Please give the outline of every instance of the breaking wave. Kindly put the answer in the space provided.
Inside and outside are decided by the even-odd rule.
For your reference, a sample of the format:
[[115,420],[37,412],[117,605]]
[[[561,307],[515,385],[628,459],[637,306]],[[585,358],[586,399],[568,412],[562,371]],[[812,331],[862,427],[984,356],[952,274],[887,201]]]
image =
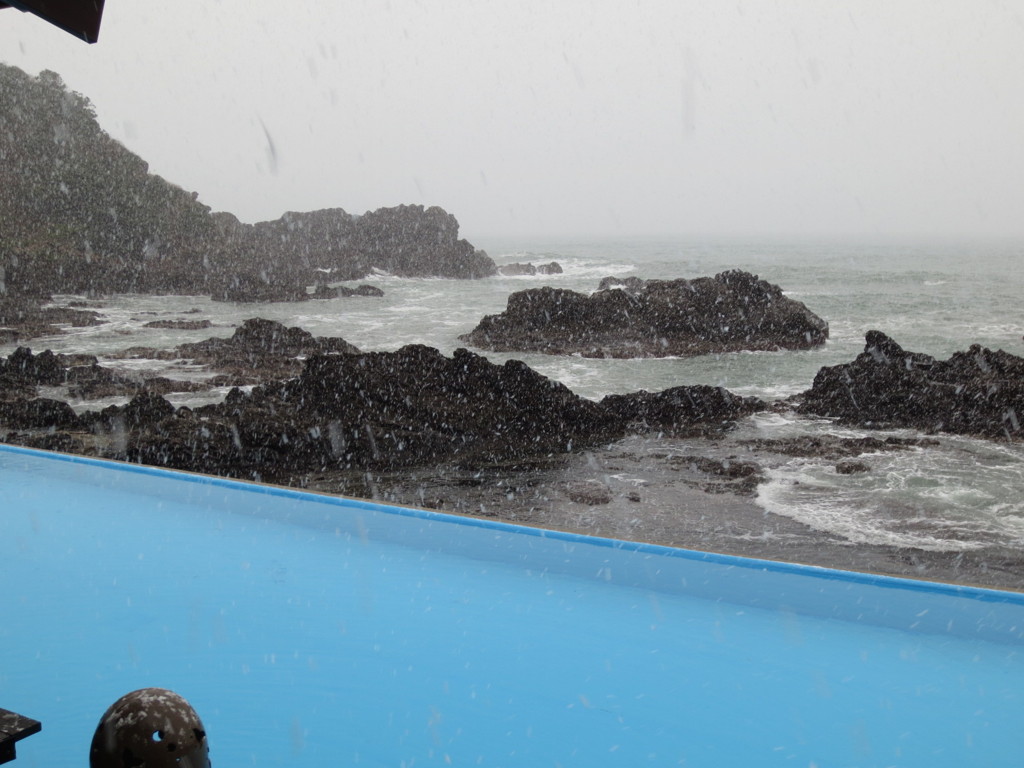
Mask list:
[[939,445],[905,451],[870,454],[859,458],[869,470],[847,475],[837,472],[836,463],[813,459],[794,459],[768,471],[769,481],[760,487],[757,502],[767,511],[796,520],[816,530],[841,537],[851,544],[872,544],[937,551],[966,551],[993,546],[1024,547],[1024,496],[1007,494],[1007,488],[1024,488],[1024,448],[1014,445],[997,445],[967,438],[941,437]]

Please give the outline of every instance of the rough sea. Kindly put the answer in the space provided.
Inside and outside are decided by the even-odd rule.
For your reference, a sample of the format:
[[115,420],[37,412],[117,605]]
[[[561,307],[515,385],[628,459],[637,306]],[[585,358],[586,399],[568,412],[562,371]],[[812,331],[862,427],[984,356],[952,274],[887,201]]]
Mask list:
[[[673,279],[709,276],[728,269],[745,269],[773,283],[830,323],[830,341],[813,351],[725,354],[683,359],[605,360],[525,354],[483,353],[495,363],[514,356],[587,398],[640,390],[657,391],[679,385],[708,384],[774,401],[808,389],[819,367],[851,361],[864,347],[864,334],[872,328],[883,331],[908,350],[944,358],[975,343],[1024,356],[1024,312],[1022,306],[1024,244],[1000,242],[838,244],[833,242],[689,241],[674,239],[590,240],[586,239],[474,239],[498,264],[559,262],[563,274],[490,278],[476,281],[397,278],[382,274],[363,281],[384,289],[384,298],[355,297],[297,303],[249,304],[218,303],[201,296],[114,296],[87,300],[109,322],[30,342],[34,351],[92,353],[108,366],[151,371],[178,378],[202,378],[207,375],[183,361],[105,360],[105,356],[134,345],[166,348],[215,336],[229,336],[245,318],[262,317],[301,327],[318,336],[340,336],[365,351],[394,350],[411,343],[427,344],[449,355],[483,315],[501,312],[511,292],[547,285],[589,292],[606,276]],[[907,550],[955,558],[990,552],[1024,563],[1024,445],[939,434],[937,446],[862,456],[872,471],[851,475],[837,474],[834,460],[790,457],[771,466],[753,501],[768,519],[778,515],[805,532],[852,551]],[[842,427],[826,420],[767,412],[742,422],[731,439],[819,434],[842,436],[915,436],[909,431],[872,432]],[[195,331],[147,329],[142,325],[156,319],[210,319],[214,327]],[[789,535],[776,526],[759,532],[754,525],[735,531],[736,541]],[[697,439],[662,446],[662,451],[691,455],[711,450]],[[169,396],[176,405],[205,403],[226,393]],[[1001,584],[1024,589],[1024,568],[1013,567]],[[649,482],[626,469],[615,477],[625,484]],[[77,409],[96,409],[119,400],[73,403]],[[708,548],[736,549],[716,539]],[[55,302],[64,304],[84,297],[61,296]]]

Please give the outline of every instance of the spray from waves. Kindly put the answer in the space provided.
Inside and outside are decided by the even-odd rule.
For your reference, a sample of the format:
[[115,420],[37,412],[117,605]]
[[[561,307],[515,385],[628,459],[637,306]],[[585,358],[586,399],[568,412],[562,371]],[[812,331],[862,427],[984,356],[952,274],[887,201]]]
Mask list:
[[509,279],[528,282],[540,280],[554,283],[582,278],[594,278],[598,279],[612,275],[622,277],[633,273],[636,268],[635,264],[595,258],[585,258],[569,256],[555,252],[545,252],[517,251],[498,255],[494,259],[499,266],[516,263],[531,263],[535,266],[556,261],[563,270],[561,274],[545,274],[513,276]]
[[994,546],[1021,547],[1024,543],[1024,498],[1007,498],[1006,487],[1020,487],[1024,480],[1024,450],[1021,446],[992,444],[967,438],[944,437],[939,445],[902,452],[867,455],[859,458],[870,468],[868,472],[846,475],[838,473],[835,464],[816,459],[795,459],[768,471],[769,481],[760,488],[757,502],[769,512],[791,518],[812,528],[841,537],[851,544],[883,545],[934,551],[959,552]]

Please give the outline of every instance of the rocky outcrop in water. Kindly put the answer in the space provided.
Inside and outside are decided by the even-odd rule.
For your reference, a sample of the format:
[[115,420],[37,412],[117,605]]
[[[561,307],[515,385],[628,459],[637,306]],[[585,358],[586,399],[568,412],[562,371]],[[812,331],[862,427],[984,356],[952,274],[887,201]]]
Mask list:
[[308,273],[304,270],[296,270],[290,267],[284,266],[277,269],[265,269],[256,274],[233,270],[228,273],[220,273],[214,280],[210,297],[215,301],[246,303],[299,302],[311,299],[307,289]]
[[[348,354],[360,352],[357,348],[343,339],[335,337],[315,337],[303,329],[260,318],[251,318],[243,322],[229,338],[215,337],[198,342],[180,344],[172,350],[163,350],[146,347],[133,347],[116,354],[117,358],[173,360],[185,359],[214,371],[216,375],[206,383],[210,386],[245,386],[298,375],[302,371],[304,358],[317,354]],[[155,387],[146,386],[149,391],[158,391]],[[130,393],[139,389],[125,390]]]
[[296,376],[303,370],[303,358],[317,354],[352,354],[360,351],[341,338],[317,337],[300,328],[289,328],[278,322],[254,318],[244,321],[229,338],[211,338],[200,342],[181,344],[173,350],[134,347],[117,354],[120,358],[178,360],[184,358],[215,371],[215,375],[202,381],[191,381],[119,371],[99,364],[96,357],[89,355],[56,355],[48,350],[35,355],[28,347],[20,347],[5,360],[0,357],[0,400],[32,399],[38,395],[39,386],[64,387],[69,397],[86,400],[140,393],[161,395],[176,392],[200,392],[216,387],[252,385],[274,379]]
[[404,277],[481,278],[497,273],[493,260],[459,236],[459,224],[453,215],[435,206],[401,205],[380,209],[358,216],[339,208],[305,212],[288,212],[278,219],[248,226],[229,214],[216,214],[219,241],[213,261],[214,298],[229,301],[298,301],[314,298],[305,288],[322,281],[325,275],[332,281],[359,280],[377,271]]
[[765,438],[739,441],[746,450],[774,453],[787,456],[821,458],[831,460],[840,460],[859,456],[866,453],[879,453],[937,446],[940,442],[930,437],[899,438],[890,436],[883,439],[875,437],[844,437],[817,434],[782,438]]
[[609,395],[602,399],[601,406],[622,422],[630,433],[656,433],[671,436],[701,435],[723,431],[734,425],[736,419],[766,409],[766,404],[758,398],[737,396],[720,387],[696,385],[674,387],[658,393],[640,392],[618,395]]
[[143,323],[143,327],[147,328],[177,330],[200,330],[212,327],[212,322],[208,319],[200,319],[196,320],[184,319],[174,319],[170,320],[160,320]]
[[[86,379],[93,370],[97,368],[97,359],[90,355],[76,355],[54,354],[50,349],[34,355],[29,347],[19,347],[5,359],[0,358],[0,400],[28,399],[35,397],[39,386],[57,387],[80,380]],[[113,372],[103,368],[101,375],[112,376]]]
[[316,286],[315,290],[310,297],[314,299],[324,299],[326,300],[338,298],[365,297],[378,298],[384,295],[383,290],[375,286],[366,284],[353,288],[346,286],[330,286],[321,284]]
[[850,363],[822,368],[816,375],[811,389],[798,396],[798,410],[802,413],[837,418],[846,423],[875,428],[910,427],[930,432],[945,432],[996,438],[1021,439],[1024,419],[1024,359],[1000,350],[994,351],[975,345],[942,361],[925,354],[905,351],[900,345],[880,331],[874,330],[866,334],[865,351]]
[[300,327],[287,327],[278,322],[259,318],[253,318],[244,321],[229,338],[212,338],[199,342],[182,344],[175,348],[174,355],[208,366],[220,372],[243,372],[258,375],[261,381],[296,375],[302,370],[301,358],[321,354],[359,354],[358,348],[341,338],[331,337],[316,337]]
[[54,335],[62,332],[61,325],[70,325],[74,327],[84,327],[98,325],[102,323],[97,312],[67,307],[49,307],[43,305],[49,298],[23,297],[4,297],[0,296],[0,343],[9,343],[47,335]]
[[6,360],[0,359],[0,401],[10,402],[33,399],[39,395],[39,387],[63,387],[69,397],[86,400],[134,393],[142,391],[158,394],[205,391],[218,383],[215,379],[205,382],[197,382],[174,380],[164,377],[127,374],[99,365],[96,356],[56,354],[47,349],[36,355],[28,347],[19,347]]
[[498,267],[498,273],[504,276],[529,276],[555,274],[562,274],[563,270],[561,266],[558,262],[553,261],[546,264],[535,265],[531,263],[513,263],[502,265]]
[[513,293],[503,314],[485,316],[474,330],[459,339],[478,348],[499,351],[521,351],[619,358],[685,356],[746,350],[772,351],[786,349],[808,349],[822,344],[828,339],[828,324],[800,302],[785,297],[780,288],[744,271],[727,271],[710,278],[671,280],[631,281],[587,295],[568,290],[546,287]]
[[[463,348],[448,358],[433,348],[412,345],[395,352],[357,353],[339,340],[317,340],[302,330],[264,321],[248,321],[230,338],[179,346],[223,365],[232,359],[251,366],[263,360],[309,354],[297,377],[265,383],[247,393],[235,388],[222,403],[191,409],[174,407],[153,391],[139,390],[130,403],[76,416],[65,406],[17,397],[0,414],[0,428],[37,431],[8,435],[8,440],[39,445],[42,433],[68,432],[64,446],[79,441],[86,453],[203,472],[290,482],[306,473],[336,470],[386,470],[447,464],[468,467],[542,460],[613,441],[627,434],[721,432],[734,419],[758,407],[759,402],[708,387],[676,388],[665,393],[639,393],[592,403],[515,360],[497,365]],[[68,377],[67,370],[54,364],[52,378]]]
[[409,346],[397,352],[312,356],[298,378],[258,386],[249,393],[234,389],[223,403],[180,413],[134,431],[125,447],[125,459],[244,477],[279,478],[312,471],[359,468],[387,469],[444,462],[479,463],[516,460],[562,452],[610,439],[619,433],[619,423],[600,407],[515,361],[499,366],[462,349],[449,358],[429,347]]
[[468,241],[459,238],[459,224],[453,215],[436,206],[427,208],[417,205],[402,205],[392,208],[382,208],[358,217],[352,239],[352,247],[372,268],[403,277],[444,277],[464,279],[474,279],[496,274],[495,264],[485,253],[474,248]]
[[8,401],[0,401],[0,422],[11,429],[45,429],[52,432],[57,429],[75,429],[81,427],[81,421],[70,406],[65,402],[49,398],[41,398],[27,399],[19,398]]

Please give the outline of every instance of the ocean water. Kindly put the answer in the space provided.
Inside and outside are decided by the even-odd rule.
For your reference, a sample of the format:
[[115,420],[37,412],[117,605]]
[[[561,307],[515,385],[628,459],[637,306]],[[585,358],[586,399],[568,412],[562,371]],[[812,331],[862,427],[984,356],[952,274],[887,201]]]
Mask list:
[[[228,335],[246,318],[259,316],[302,327],[319,336],[340,336],[364,350],[394,350],[411,343],[427,344],[448,353],[463,345],[457,337],[471,330],[483,315],[503,311],[510,292],[546,285],[592,292],[602,277],[693,278],[735,268],[748,270],[777,285],[829,322],[831,337],[826,346],[812,351],[726,354],[683,359],[601,360],[533,354],[482,353],[496,363],[514,356],[587,398],[640,390],[657,391],[677,385],[710,384],[771,400],[805,391],[820,367],[847,362],[863,350],[865,333],[873,328],[885,332],[907,349],[944,358],[975,343],[1024,355],[1024,314],[1021,310],[1024,244],[1005,242],[870,243],[729,241],[705,242],[673,239],[589,240],[519,239],[473,240],[499,263],[558,261],[564,274],[493,278],[477,281],[402,279],[384,275],[365,280],[384,289],[385,297],[273,304],[226,304],[198,296],[147,297],[115,296],[93,300],[107,323],[32,342],[33,349],[111,355],[130,346],[169,348],[183,342]],[[862,457],[873,471],[853,476],[836,474],[833,462],[798,457],[772,467],[756,498],[760,507],[856,545],[889,545],[941,552],[963,552],[991,547],[1024,552],[1024,446],[942,435],[939,446]],[[773,414],[758,415],[742,423],[734,438],[781,437],[807,433],[846,436],[874,434],[838,426],[827,420]],[[186,361],[102,360],[105,364],[184,378],[207,376]],[[196,331],[145,329],[143,324],[153,319],[209,318],[215,327]],[[170,397],[175,404],[196,404],[225,395],[223,391]],[[74,403],[79,408],[99,408],[117,400]],[[913,436],[913,432],[899,431],[883,435]],[[63,304],[83,297],[56,297]]]

